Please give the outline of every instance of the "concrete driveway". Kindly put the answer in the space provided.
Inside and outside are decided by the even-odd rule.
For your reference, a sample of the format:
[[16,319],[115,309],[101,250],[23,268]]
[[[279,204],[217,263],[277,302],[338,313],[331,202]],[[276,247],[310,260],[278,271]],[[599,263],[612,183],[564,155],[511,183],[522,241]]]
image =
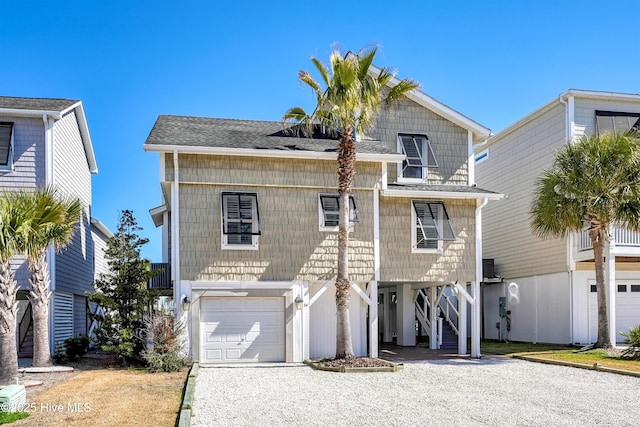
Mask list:
[[450,358],[405,362],[403,371],[395,373],[339,373],[316,371],[306,365],[290,364],[241,365],[200,369],[196,383],[191,426],[241,425],[262,426],[297,425],[314,426],[578,426],[637,426],[640,422],[640,378],[573,368],[535,363],[501,357],[489,357],[481,359]]

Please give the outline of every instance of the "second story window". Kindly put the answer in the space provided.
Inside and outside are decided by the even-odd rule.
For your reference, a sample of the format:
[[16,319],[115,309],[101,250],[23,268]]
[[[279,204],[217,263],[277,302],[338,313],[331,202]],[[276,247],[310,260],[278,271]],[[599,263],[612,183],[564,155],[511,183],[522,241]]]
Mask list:
[[428,253],[441,253],[443,248],[443,241],[452,241],[456,239],[455,233],[443,202],[438,202],[422,200],[412,200],[412,220],[413,224],[412,237],[412,252],[417,253],[423,252]]
[[399,179],[416,180],[424,181],[427,177],[427,171],[429,167],[439,167],[433,152],[430,142],[426,134],[398,134],[398,148],[406,157],[402,164],[398,177]]
[[[339,194],[319,194],[320,231],[338,231],[339,211]],[[354,196],[350,194],[349,199],[350,203],[349,210],[349,219],[350,231],[352,231],[353,223],[360,221],[359,214],[357,209]]]
[[640,132],[640,113],[602,111],[596,110],[596,126],[598,135],[608,132],[613,132],[617,133],[626,132]]
[[227,192],[222,192],[222,249],[258,249],[258,237],[261,233],[258,205],[257,193]]
[[13,123],[9,122],[0,122],[0,170],[11,170],[13,165]]

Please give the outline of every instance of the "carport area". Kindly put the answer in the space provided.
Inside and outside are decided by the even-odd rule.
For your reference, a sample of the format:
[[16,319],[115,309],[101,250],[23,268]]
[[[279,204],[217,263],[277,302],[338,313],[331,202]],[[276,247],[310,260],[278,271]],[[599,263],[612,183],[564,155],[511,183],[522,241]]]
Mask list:
[[548,426],[603,425],[636,426],[640,415],[637,399],[640,382],[639,378],[560,366],[540,364],[500,357],[487,357],[480,359],[453,357],[444,357],[405,363],[403,371],[388,373],[338,373],[314,370],[304,364],[248,364],[201,368],[197,376],[191,426],[240,425],[284,425],[343,426],[358,425],[381,426],[431,425],[440,426]]

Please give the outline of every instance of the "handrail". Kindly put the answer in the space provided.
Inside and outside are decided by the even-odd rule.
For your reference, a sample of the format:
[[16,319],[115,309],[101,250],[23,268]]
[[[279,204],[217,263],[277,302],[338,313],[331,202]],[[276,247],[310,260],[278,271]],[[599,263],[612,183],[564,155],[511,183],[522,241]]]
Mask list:
[[[445,319],[452,328],[457,335],[459,335],[459,330],[456,323],[459,318],[459,314],[457,309],[451,302],[449,296],[443,295],[445,302],[446,300],[446,305],[443,311],[444,311]],[[455,323],[453,320],[450,312],[450,308],[455,314]],[[442,298],[440,303],[442,306]]]
[[[32,310],[31,303],[29,303],[26,308],[20,320],[18,329],[19,331],[19,343],[18,350],[20,350],[23,345],[26,338],[29,327],[32,322]],[[25,327],[23,327],[25,319],[27,316],[27,322]]]

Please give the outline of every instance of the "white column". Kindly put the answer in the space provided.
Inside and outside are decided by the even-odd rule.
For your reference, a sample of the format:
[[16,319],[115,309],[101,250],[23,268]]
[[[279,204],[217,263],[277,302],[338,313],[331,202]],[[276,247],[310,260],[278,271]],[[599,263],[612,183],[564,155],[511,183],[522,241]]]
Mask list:
[[476,358],[480,358],[481,356],[480,346],[481,330],[481,310],[482,304],[480,284],[478,280],[477,280],[472,283],[472,294],[474,298],[474,302],[471,307],[471,357]]
[[413,293],[410,284],[397,285],[397,314],[397,344],[403,346],[415,346],[415,307],[413,299]]
[[375,280],[369,283],[369,295],[371,299],[371,304],[369,310],[369,345],[370,343],[369,354],[371,358],[378,358],[378,341],[379,337],[378,330],[378,289],[377,282]]
[[465,355],[467,352],[467,315],[468,305],[466,299],[459,291],[457,295],[458,315],[458,355]]
[[390,307],[391,307],[390,293],[389,288],[383,288],[382,293],[383,291],[383,342],[392,342],[391,325]]
[[429,319],[431,327],[430,340],[430,349],[434,350],[439,348],[438,325],[437,307],[435,303],[437,299],[437,286],[433,286],[429,288],[429,295],[431,308],[430,313]]

